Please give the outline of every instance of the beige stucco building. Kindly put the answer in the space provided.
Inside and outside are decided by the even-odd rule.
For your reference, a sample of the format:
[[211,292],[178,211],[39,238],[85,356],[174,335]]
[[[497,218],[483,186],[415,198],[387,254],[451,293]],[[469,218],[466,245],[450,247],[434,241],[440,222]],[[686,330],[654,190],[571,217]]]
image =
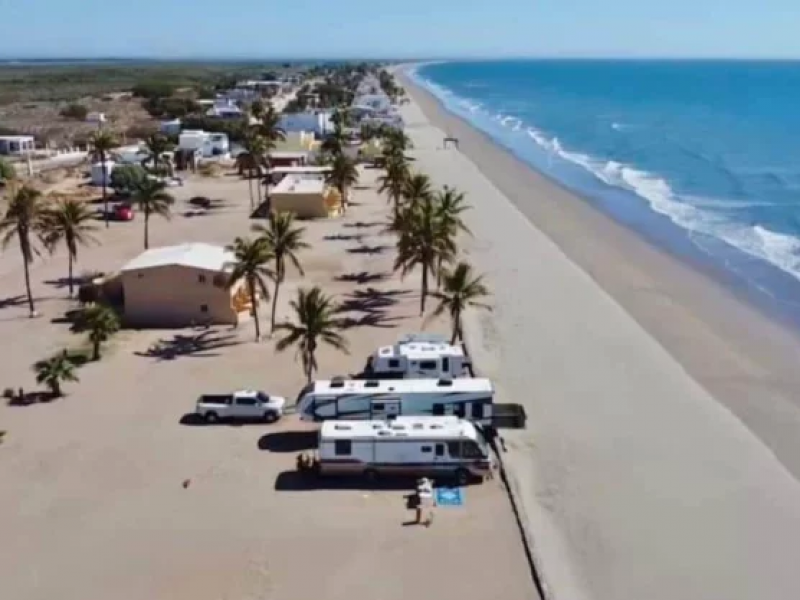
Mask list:
[[123,267],[120,274],[120,280],[124,302],[124,317],[126,325],[137,327],[180,327],[204,324],[236,324],[249,317],[251,306],[246,288],[241,282],[231,288],[227,287],[230,272],[235,261],[234,254],[222,247],[201,243],[190,243],[181,245],[151,249],[144,252]]
[[276,185],[269,190],[269,200],[272,213],[285,212],[293,213],[299,218],[324,218],[338,216],[343,211],[340,196],[337,190],[325,184],[324,177],[288,174]]

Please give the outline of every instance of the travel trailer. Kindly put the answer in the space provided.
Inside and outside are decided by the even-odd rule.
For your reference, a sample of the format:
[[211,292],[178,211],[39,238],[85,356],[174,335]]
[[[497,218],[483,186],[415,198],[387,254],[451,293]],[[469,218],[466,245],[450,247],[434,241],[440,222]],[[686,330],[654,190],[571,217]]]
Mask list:
[[451,415],[472,420],[487,426],[492,426],[494,394],[493,384],[490,380],[479,378],[455,379],[360,380],[315,381],[302,391],[297,404],[297,411],[303,421],[320,421],[346,419],[390,420],[402,416],[446,416]]
[[441,341],[432,341],[411,337],[402,340],[396,344],[378,348],[368,359],[364,371],[364,377],[372,379],[404,379],[457,378],[471,376],[471,364],[462,347]]
[[461,486],[473,478],[483,479],[493,468],[489,447],[480,429],[470,422],[453,416],[439,417],[402,416],[390,421],[375,420],[357,421],[328,421],[320,428],[317,465],[319,475],[361,475],[374,480],[380,475],[453,476]]

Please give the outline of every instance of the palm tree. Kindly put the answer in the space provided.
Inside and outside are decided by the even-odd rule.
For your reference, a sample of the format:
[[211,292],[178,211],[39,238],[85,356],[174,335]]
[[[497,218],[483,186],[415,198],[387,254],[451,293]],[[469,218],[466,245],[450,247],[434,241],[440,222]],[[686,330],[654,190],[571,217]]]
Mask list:
[[276,329],[286,331],[286,335],[276,345],[277,351],[283,351],[293,345],[297,345],[304,372],[309,383],[318,367],[316,357],[316,352],[321,341],[343,352],[348,353],[348,344],[339,331],[343,326],[335,316],[339,306],[316,286],[310,289],[298,289],[297,298],[290,303],[296,315],[296,323],[285,322],[277,325]]
[[415,207],[421,203],[432,198],[433,194],[432,186],[430,178],[426,175],[421,173],[415,173],[407,178],[403,193],[403,197],[410,207]]
[[89,150],[92,160],[100,162],[102,166],[102,196],[104,207],[105,223],[107,228],[109,226],[110,212],[109,212],[107,191],[108,175],[106,164],[112,150],[118,147],[119,143],[115,136],[109,131],[101,129],[93,133],[89,141]]
[[260,118],[261,123],[258,127],[258,133],[266,140],[267,144],[268,150],[274,148],[277,142],[285,141],[286,137],[286,131],[280,126],[281,114],[276,111],[272,103],[268,103]]
[[92,345],[92,361],[98,361],[101,357],[101,344],[109,340],[113,334],[117,332],[120,328],[120,321],[116,312],[112,308],[98,303],[83,310],[75,331],[87,332],[89,341]]
[[378,178],[379,187],[378,192],[387,194],[388,201],[393,202],[395,215],[398,213],[402,199],[407,188],[410,175],[408,164],[403,157],[397,158],[395,157],[385,163],[385,173]]
[[68,252],[68,274],[69,296],[72,297],[74,288],[73,273],[73,266],[77,260],[78,246],[98,242],[90,233],[97,229],[92,223],[95,214],[82,202],[73,198],[62,198],[52,205],[46,208],[43,215],[43,240],[49,251],[53,253],[60,242],[64,242]]
[[[465,200],[465,194],[445,185],[442,190],[436,193],[434,197],[439,217],[441,221],[440,225],[454,238],[461,232],[471,235],[471,232],[462,219],[461,214],[470,209]],[[440,257],[440,261],[437,267],[437,289],[441,287],[442,267],[442,257]]]
[[236,261],[228,281],[229,288],[241,281],[246,285],[251,304],[251,314],[254,320],[256,333],[256,341],[260,341],[260,324],[258,314],[258,291],[268,301],[269,293],[266,282],[266,277],[274,279],[273,273],[267,267],[274,257],[273,252],[264,238],[253,239],[237,237],[229,248],[235,255]]
[[0,223],[0,235],[3,235],[2,242],[3,248],[7,247],[16,236],[23,260],[25,283],[30,316],[35,318],[36,312],[30,282],[30,274],[29,267],[38,251],[31,236],[35,235],[40,238],[44,230],[44,215],[46,206],[40,192],[24,185],[12,190],[8,203],[8,207]]
[[358,169],[354,160],[342,154],[335,155],[330,165],[331,170],[326,174],[326,183],[336,188],[339,192],[343,206],[347,206],[347,194],[349,187],[356,184],[359,179]]
[[67,350],[63,351],[50,358],[38,361],[33,365],[33,369],[36,374],[36,382],[47,386],[50,391],[52,397],[58,398],[63,396],[61,384],[68,381],[77,382],[78,378],[75,372],[76,366],[72,358],[68,355]]
[[394,266],[395,271],[400,270],[403,277],[419,266],[422,270],[420,304],[420,315],[424,314],[429,287],[428,278],[430,274],[436,274],[438,265],[453,259],[456,249],[452,233],[443,227],[433,199],[429,196],[419,204],[406,207],[397,243],[397,255]]
[[167,153],[173,149],[173,145],[167,136],[160,133],[156,133],[149,136],[144,142],[145,150],[147,155],[142,164],[145,165],[152,162],[152,170],[156,175],[160,175],[159,165],[163,163],[169,165]]
[[383,142],[383,154],[387,161],[394,157],[404,157],[406,151],[413,147],[411,140],[402,130],[394,127],[385,127],[382,132]]
[[149,249],[149,220],[151,215],[158,215],[168,219],[171,217],[170,207],[174,202],[174,198],[165,190],[166,186],[164,182],[154,179],[148,177],[137,183],[133,190],[132,199],[138,206],[144,215],[144,248]]
[[257,99],[251,103],[249,109],[251,115],[254,119],[261,120],[265,112],[266,108],[263,101],[259,99]]
[[305,232],[305,227],[294,227],[294,214],[289,212],[281,212],[271,216],[268,226],[254,225],[253,230],[260,234],[260,238],[266,242],[273,255],[275,263],[274,280],[274,292],[272,300],[271,319],[271,332],[275,331],[276,308],[280,285],[285,280],[286,262],[287,257],[303,277],[304,273],[296,254],[298,251],[311,247],[301,239]]
[[0,187],[6,185],[17,177],[16,170],[12,164],[0,158]]
[[445,270],[442,274],[443,290],[432,294],[435,298],[439,299],[439,303],[431,314],[431,318],[439,316],[446,312],[451,316],[452,334],[451,345],[463,339],[462,314],[468,308],[480,308],[491,311],[491,307],[480,300],[487,297],[491,294],[483,281],[483,276],[475,274],[471,266],[467,262],[461,261],[451,270]]
[[259,174],[257,187],[260,201],[261,179],[260,175],[261,169],[265,164],[264,156],[268,149],[266,139],[259,134],[251,132],[242,139],[242,145],[244,152],[237,157],[237,161],[240,172],[247,171],[251,211],[254,207],[254,202],[252,180],[254,170]]

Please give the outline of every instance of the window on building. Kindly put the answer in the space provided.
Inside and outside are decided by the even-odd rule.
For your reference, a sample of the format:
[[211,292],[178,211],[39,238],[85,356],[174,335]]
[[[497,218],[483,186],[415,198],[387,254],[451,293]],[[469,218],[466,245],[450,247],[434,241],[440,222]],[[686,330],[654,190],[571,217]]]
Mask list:
[[208,306],[209,305],[204,304],[200,306],[200,309],[201,313],[207,313],[209,309]]
[[204,274],[198,274],[198,282],[202,284],[205,283],[206,283],[206,275]]
[[351,440],[335,440],[334,453],[337,456],[346,456],[352,454],[352,444]]

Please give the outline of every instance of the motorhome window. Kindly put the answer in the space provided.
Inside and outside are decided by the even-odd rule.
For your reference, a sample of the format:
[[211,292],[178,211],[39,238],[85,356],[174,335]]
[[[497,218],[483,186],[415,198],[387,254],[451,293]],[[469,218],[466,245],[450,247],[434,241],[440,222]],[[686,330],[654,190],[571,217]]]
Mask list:
[[464,418],[466,415],[466,407],[464,403],[459,403],[454,406],[454,414],[460,418]]
[[484,406],[482,402],[474,402],[471,407],[472,417],[474,419],[480,419],[484,417],[483,410]]
[[351,454],[352,448],[352,444],[351,440],[336,440],[334,447],[334,454],[337,456],[347,456]]
[[464,442],[463,449],[463,458],[482,458],[484,457],[483,453],[477,444],[474,441]]
[[438,367],[436,361],[430,360],[426,360],[428,361],[421,361],[420,364],[420,368],[424,370],[434,370]]
[[400,361],[397,359],[390,359],[388,362],[388,367],[391,368],[399,368],[400,366]]
[[364,386],[368,388],[372,388],[380,386],[379,385],[379,381],[375,380],[370,380],[366,382],[365,382]]
[[444,444],[439,443],[441,444],[436,444],[435,450],[436,448],[435,456],[440,457],[444,456],[444,448],[445,448]]
[[432,447],[430,446],[422,446],[421,448],[421,452],[424,453],[431,453],[432,451]]
[[254,406],[257,402],[257,398],[250,396],[246,396],[248,397],[243,397],[237,398],[236,403],[239,405]]
[[444,372],[449,372],[450,370],[450,362],[449,357],[444,357],[442,360],[442,368]]
[[384,411],[386,406],[382,403],[373,403],[372,408],[375,411]]
[[461,446],[460,442],[448,442],[447,444],[449,456],[453,458],[461,458]]
[[435,416],[443,416],[445,413],[445,409],[444,404],[438,403],[434,403],[432,407],[432,414]]

